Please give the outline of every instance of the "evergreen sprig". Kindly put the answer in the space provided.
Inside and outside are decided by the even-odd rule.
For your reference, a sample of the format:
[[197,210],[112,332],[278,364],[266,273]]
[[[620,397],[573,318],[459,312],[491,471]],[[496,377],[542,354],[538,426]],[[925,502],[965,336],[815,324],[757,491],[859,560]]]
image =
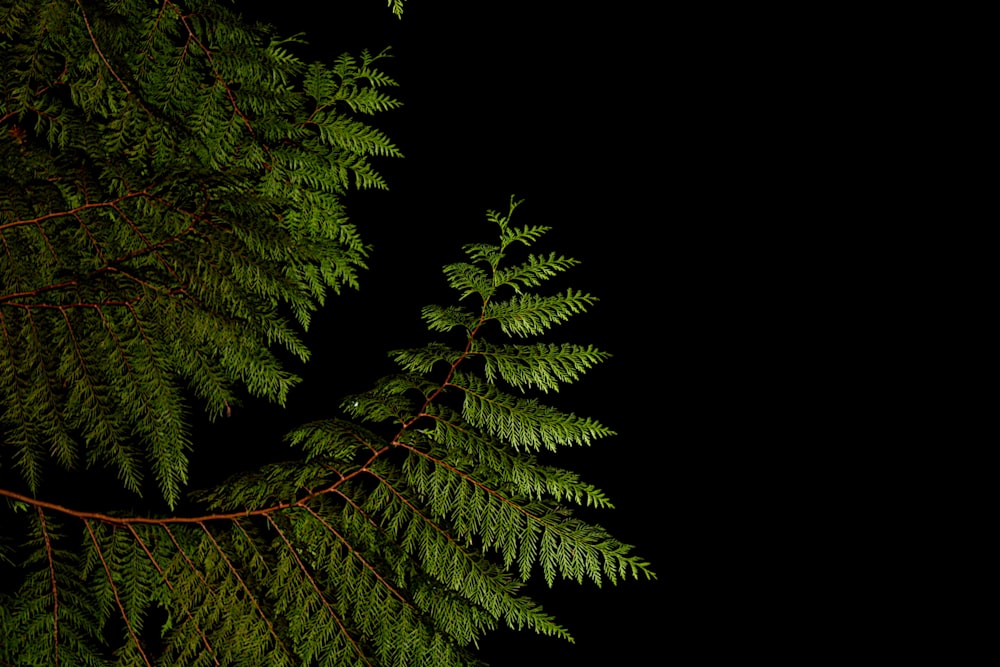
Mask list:
[[[341,413],[291,431],[289,460],[240,474],[201,492],[187,493],[192,415],[199,406],[212,418],[230,414],[241,392],[283,403],[299,379],[280,364],[281,355],[309,359],[300,334],[330,292],[356,286],[369,249],[346,214],[343,199],[349,188],[384,188],[374,161],[400,152],[367,118],[398,107],[382,64],[389,53],[344,55],[331,64],[304,63],[294,53],[302,37],[280,38],[265,26],[251,26],[217,0],[0,0],[0,497],[0,665],[11,666],[474,665],[479,638],[501,625],[571,640],[569,632],[524,592],[530,577],[601,582],[654,575],[630,547],[574,514],[578,507],[611,508],[605,493],[549,460],[566,446],[582,446],[613,434],[606,426],[542,402],[609,357],[592,346],[549,341],[552,329],[593,306],[596,298],[578,290],[544,291],[550,280],[577,266],[573,258],[533,251],[549,227],[511,224],[518,202],[487,215],[497,241],[464,246],[465,260],[443,268],[456,302],[422,309],[431,343],[391,353],[400,371],[343,400]],[[72,473],[107,466],[125,489],[138,494],[152,476],[168,509],[161,513],[86,511],[50,500],[52,464]],[[404,0],[387,0],[398,16]]]
[[400,106],[386,91],[396,83],[379,68],[388,54],[343,55],[331,66],[301,61],[293,51],[300,38],[279,39],[267,27],[247,25],[234,11],[213,0],[166,0],[162,3],[65,0],[42,3],[14,0],[0,3],[0,131],[0,429],[9,455],[0,465],[15,468],[30,493],[43,489],[43,470],[50,461],[65,469],[101,464],[115,470],[124,488],[137,493],[151,473],[168,505],[175,506],[186,483],[192,394],[212,418],[231,413],[241,389],[282,404],[298,379],[279,364],[280,349],[304,361],[309,355],[299,336],[329,291],[356,286],[369,251],[343,209],[343,195],[351,188],[385,188],[371,160],[401,154],[365,117]]
[[[492,304],[500,300],[507,318],[530,317],[545,331],[581,310],[589,297],[573,290],[554,296],[534,293],[555,273],[536,273],[532,283],[502,278],[533,271],[537,257],[511,264],[512,243],[534,244],[545,230],[511,227],[514,201],[507,215],[489,215],[499,229],[499,246],[466,246],[466,253],[485,278],[471,285],[446,266],[445,274],[466,306],[465,338],[392,353],[401,371],[376,382],[369,391],[347,397],[342,405],[349,418],[334,417],[297,427],[286,439],[301,456],[242,475],[191,497],[205,509],[201,515],[149,517],[86,513],[1,490],[15,505],[9,520],[25,524],[29,540],[19,553],[20,589],[0,597],[0,635],[17,639],[0,645],[0,662],[12,665],[222,665],[474,665],[478,640],[499,625],[572,640],[567,630],[523,592],[526,580],[539,573],[550,586],[559,578],[605,582],[652,575],[649,565],[600,527],[577,518],[571,506],[611,507],[608,497],[573,472],[539,461],[534,451],[588,443],[612,433],[606,426],[544,405],[532,392],[555,390],[578,379],[608,355],[590,346],[525,341],[487,342],[484,337],[505,335]],[[424,312],[430,333],[437,334],[442,309]]]

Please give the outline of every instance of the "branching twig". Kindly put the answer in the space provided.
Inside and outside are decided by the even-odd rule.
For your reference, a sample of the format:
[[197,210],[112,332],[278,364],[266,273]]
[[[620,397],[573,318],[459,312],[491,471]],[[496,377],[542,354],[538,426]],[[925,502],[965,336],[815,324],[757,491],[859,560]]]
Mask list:
[[247,129],[252,135],[255,134],[254,130],[249,120],[239,107],[236,101],[231,88],[224,80],[216,68],[214,60],[211,51],[203,44],[189,24],[187,17],[183,15],[177,6],[170,3],[181,22],[189,34],[189,41],[193,41],[205,54],[212,68],[212,72],[215,78],[224,88],[232,106],[234,114],[240,117]]
[[411,609],[413,607],[406,598],[400,594],[398,590],[382,577],[375,567],[367,561],[359,551],[344,537],[325,520],[320,516],[309,506],[304,506],[304,509],[308,512],[328,530],[340,540],[345,546],[376,578],[381,583],[398,599]]
[[265,515],[268,521],[276,531],[286,546],[302,572],[319,598],[324,607],[330,614],[344,635],[354,648],[356,653],[366,664],[371,665],[361,648],[347,629],[336,612],[323,594],[318,585],[300,558],[297,552],[281,529],[270,515]]
[[8,223],[0,224],[0,231],[6,229],[24,225],[31,225],[55,218],[67,216],[73,216],[84,210],[108,207],[114,207],[121,202],[133,198],[143,196],[150,197],[150,193],[145,190],[133,191],[107,202],[86,203],[68,210],[53,212],[42,215],[34,218],[17,220]]
[[132,94],[128,87],[115,71],[106,58],[97,42],[85,11],[80,0],[75,0],[79,8],[88,33],[95,48],[99,56],[109,71],[120,84],[130,97]]
[[44,539],[47,559],[50,575],[51,587],[53,602],[53,627],[54,663],[55,667],[59,667],[60,662],[59,643],[59,603],[57,582],[56,580],[54,558],[50,537],[46,526],[45,519],[42,509],[40,507],[36,509],[39,519]]
[[[159,564],[150,550],[132,525],[126,525],[127,529],[146,554],[149,559],[161,576],[164,582],[173,593],[175,588]],[[189,620],[193,623],[197,632],[216,665],[220,665],[215,651],[211,645],[206,634],[201,629],[188,608],[186,606],[184,611]]]
[[[286,654],[291,655],[291,653],[278,636],[270,620],[265,613],[258,602],[257,598],[249,588],[240,574],[237,568],[235,567],[204,523],[198,524],[206,535],[238,582],[241,588],[252,603],[255,609],[266,625],[269,632],[278,644],[285,650]],[[242,527],[236,519],[232,522],[236,525],[246,534]]]
[[85,520],[84,522],[103,567],[117,606],[131,638],[147,667],[152,667],[152,664],[144,651],[122,602],[110,568],[105,558],[89,520]]

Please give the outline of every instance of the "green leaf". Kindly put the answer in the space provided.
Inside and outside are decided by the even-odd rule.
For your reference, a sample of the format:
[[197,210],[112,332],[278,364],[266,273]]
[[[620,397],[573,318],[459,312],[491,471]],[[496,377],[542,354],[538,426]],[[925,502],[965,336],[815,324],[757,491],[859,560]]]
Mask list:
[[528,293],[518,295],[506,301],[494,301],[488,304],[483,313],[484,319],[497,322],[505,334],[525,337],[540,334],[551,328],[568,320],[571,316],[585,312],[587,308],[597,302],[596,297],[569,288],[565,293],[552,296],[541,296]]
[[498,376],[511,385],[520,389],[536,388],[546,392],[550,390],[558,391],[560,385],[575,382],[589,369],[611,356],[591,346],[540,343],[532,345],[493,345],[481,339],[471,349],[470,354],[481,356],[485,361],[486,378],[493,383]]
[[[268,26],[247,24],[228,4],[214,0],[5,1],[0,8],[0,447],[0,566],[0,665],[81,665],[474,666],[478,641],[501,625],[573,641],[567,629],[526,594],[530,578],[602,582],[653,576],[648,564],[603,529],[576,516],[582,507],[608,509],[612,502],[602,491],[556,463],[563,448],[591,444],[614,433],[596,420],[547,405],[543,400],[609,357],[593,346],[548,341],[552,329],[597,302],[586,292],[540,293],[539,287],[578,264],[572,257],[533,250],[550,227],[511,224],[521,202],[512,197],[506,212],[488,211],[492,241],[461,246],[443,272],[455,299],[422,309],[426,341],[390,354],[401,370],[337,402],[325,377],[309,380],[319,415],[267,449],[260,434],[233,444],[268,459],[260,464],[240,455],[212,460],[228,478],[191,492],[189,458],[217,437],[245,437],[200,422],[252,410],[253,399],[290,404],[301,380],[290,366],[311,361],[302,333],[332,292],[357,287],[372,248],[347,213],[352,189],[386,187],[378,161],[402,153],[370,116],[398,108],[384,51],[342,55],[332,62],[305,64],[302,37],[280,38]],[[354,353],[351,336],[371,328],[351,319],[328,344],[346,358]],[[403,0],[388,0],[397,15]]]
[[465,374],[456,374],[450,384],[463,392],[464,401],[462,414],[465,420],[474,426],[484,428],[489,434],[506,442],[516,449],[537,450],[543,448],[554,451],[561,446],[588,445],[597,439],[613,435],[613,431],[589,418],[581,418],[571,413],[565,413],[540,403],[534,399],[524,399],[502,392],[492,385]]

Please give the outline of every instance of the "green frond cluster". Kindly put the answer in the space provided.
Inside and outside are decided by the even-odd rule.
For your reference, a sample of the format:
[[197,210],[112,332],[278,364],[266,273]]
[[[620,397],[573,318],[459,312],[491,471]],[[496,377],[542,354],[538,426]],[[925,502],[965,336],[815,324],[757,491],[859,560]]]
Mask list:
[[532,345],[494,345],[478,339],[470,349],[470,354],[482,357],[485,362],[485,377],[492,384],[498,377],[518,389],[538,388],[544,392],[558,391],[560,385],[575,382],[591,367],[608,359],[610,355],[591,346],[564,344],[539,343]]
[[67,0],[39,3],[18,0],[0,3],[0,355],[0,428],[9,460],[32,493],[41,490],[47,461],[65,468],[104,464],[117,471],[124,487],[136,492],[151,473],[168,503],[176,503],[186,483],[189,410],[185,397],[193,395],[213,419],[235,405],[240,389],[282,403],[298,379],[281,367],[280,349],[304,360],[309,355],[298,335],[329,292],[357,286],[369,250],[345,213],[343,197],[350,188],[385,188],[372,160],[401,155],[393,143],[366,118],[400,106],[386,91],[396,83],[379,68],[389,53],[340,56],[333,64],[304,63],[293,52],[300,38],[280,39],[261,26],[249,26],[225,4],[212,0],[121,1]]
[[388,5],[389,7],[397,17],[402,17],[405,0],[388,0]]
[[564,294],[540,296],[528,293],[518,295],[503,301],[494,301],[488,304],[484,314],[485,319],[497,322],[505,334],[524,337],[537,335],[560,323],[565,322],[570,316],[582,313],[597,301],[595,297],[569,288]]
[[22,565],[25,571],[20,590],[23,602],[15,606],[3,604],[4,611],[0,623],[4,660],[27,667],[41,667],[56,664],[97,666],[107,664],[97,658],[92,647],[103,642],[101,631],[103,614],[97,598],[78,574],[85,565],[79,555],[61,543],[62,529],[60,524],[38,512],[31,520],[27,532],[29,552]]
[[[491,215],[500,228],[500,245],[465,247],[480,276],[448,267],[445,274],[467,306],[459,317],[467,337],[392,353],[401,369],[341,404],[349,419],[334,417],[301,426],[287,436],[300,457],[237,476],[191,498],[205,513],[191,517],[115,517],[47,507],[25,512],[30,506],[17,497],[2,519],[6,525],[27,523],[28,542],[17,554],[23,579],[16,593],[0,596],[0,635],[17,639],[0,644],[0,663],[14,665],[158,665],[177,667],[220,665],[414,666],[476,665],[478,640],[501,625],[572,641],[569,631],[524,593],[525,581],[538,574],[551,586],[557,578],[600,583],[653,576],[647,564],[604,530],[575,516],[573,507],[610,508],[611,500],[577,474],[538,460],[536,452],[589,443],[613,433],[598,422],[548,407],[536,396],[573,382],[609,355],[591,346],[515,340],[487,342],[486,335],[503,336],[507,330],[492,304],[503,303],[508,319],[529,318],[546,331],[588,304],[575,290],[554,297],[532,292],[557,272],[540,270],[537,256],[511,266],[507,256],[513,242],[530,246],[543,234],[541,228],[511,228],[508,216]],[[427,317],[430,332],[443,331],[442,318]],[[575,262],[559,257],[556,266],[566,269]],[[426,312],[457,313],[453,306]]]

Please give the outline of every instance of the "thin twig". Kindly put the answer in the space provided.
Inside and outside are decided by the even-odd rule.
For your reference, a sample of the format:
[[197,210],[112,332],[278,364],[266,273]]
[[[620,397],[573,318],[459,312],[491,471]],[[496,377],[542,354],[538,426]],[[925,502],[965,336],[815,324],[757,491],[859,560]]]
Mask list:
[[[148,558],[160,574],[164,582],[173,593],[175,588],[157,561],[152,553],[133,526],[127,524],[126,528],[130,533],[146,554]],[[197,632],[216,665],[221,665],[214,650],[209,641],[207,635],[200,627],[188,608],[184,608],[184,613],[193,624]]]
[[106,561],[95,534],[89,521],[84,520],[85,525],[91,538],[103,567],[117,605],[130,636],[147,667],[152,667],[152,664],[146,655],[121,600],[110,568]]
[[360,647],[344,625],[340,618],[320,589],[318,584],[311,575],[295,549],[291,544],[284,533],[270,515],[266,515],[267,520],[274,528],[286,546],[302,572],[313,588],[320,600],[344,635],[351,644],[360,658],[367,664],[372,665]]
[[85,11],[80,0],[75,0],[79,8],[88,33],[95,48],[99,56],[113,76],[121,85],[127,94],[131,96],[132,94],[128,87],[115,71],[107,60],[98,44]]
[[45,519],[42,508],[36,508],[41,526],[45,544],[47,558],[50,574],[51,587],[53,600],[53,631],[54,657],[54,663],[55,667],[59,667],[60,662],[59,653],[59,609],[58,590],[54,566],[54,559],[50,537],[49,533],[46,526]]

